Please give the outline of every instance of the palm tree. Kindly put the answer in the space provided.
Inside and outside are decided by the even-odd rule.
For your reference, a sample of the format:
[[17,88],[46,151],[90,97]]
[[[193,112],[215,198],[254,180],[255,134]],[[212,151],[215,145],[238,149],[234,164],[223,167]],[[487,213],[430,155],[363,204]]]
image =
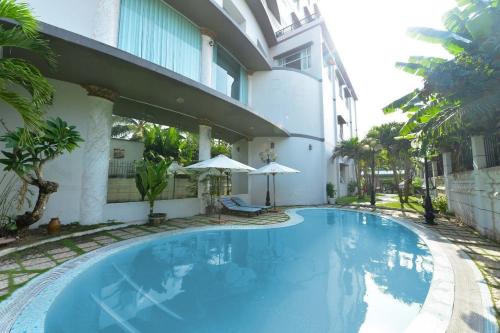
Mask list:
[[[48,81],[36,67],[27,60],[7,57],[1,57],[0,62],[0,99],[15,109],[21,116],[28,131],[38,131],[44,126],[42,106],[51,102],[54,90]],[[10,48],[20,48],[35,54],[48,63],[51,68],[55,68],[55,55],[49,47],[47,41],[40,39],[37,30],[38,26],[35,18],[26,4],[18,3],[13,0],[0,0],[0,18],[12,20],[17,24],[13,27],[4,23],[0,23],[0,47],[5,55]],[[23,88],[29,97],[25,94],[18,92],[19,87]]]
[[352,138],[343,141],[335,148],[333,158],[342,156],[346,156],[354,160],[354,164],[356,177],[358,196],[360,198],[363,196],[361,184],[361,162],[363,158],[364,154],[363,145],[356,136]]
[[112,137],[115,138],[127,138],[133,141],[143,141],[148,126],[151,126],[152,124],[146,121],[125,117],[117,116],[113,116]]
[[[407,202],[409,194],[411,181],[411,174],[409,165],[411,164],[409,152],[411,148],[410,142],[401,138],[397,138],[404,124],[403,123],[391,122],[374,127],[370,130],[367,136],[368,138],[375,139],[387,152],[388,163],[393,172],[393,177],[394,185],[396,189],[401,203]],[[405,167],[404,190],[405,196],[399,187],[400,179],[399,170],[401,167]]]

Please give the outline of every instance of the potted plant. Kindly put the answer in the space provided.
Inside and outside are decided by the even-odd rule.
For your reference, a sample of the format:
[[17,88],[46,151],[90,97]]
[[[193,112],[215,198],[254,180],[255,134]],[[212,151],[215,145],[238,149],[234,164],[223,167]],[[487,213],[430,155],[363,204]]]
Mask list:
[[168,184],[168,177],[167,173],[168,165],[167,161],[162,157],[156,156],[154,161],[147,159],[143,159],[137,163],[135,180],[136,182],[136,186],[143,200],[147,199],[150,208],[148,217],[149,219],[149,223],[157,225],[165,221],[167,216],[167,213],[154,213],[154,205],[157,198],[165,189]]
[[330,182],[329,181],[326,185],[326,191],[329,205],[330,204],[335,204],[335,198],[336,192],[334,184]]

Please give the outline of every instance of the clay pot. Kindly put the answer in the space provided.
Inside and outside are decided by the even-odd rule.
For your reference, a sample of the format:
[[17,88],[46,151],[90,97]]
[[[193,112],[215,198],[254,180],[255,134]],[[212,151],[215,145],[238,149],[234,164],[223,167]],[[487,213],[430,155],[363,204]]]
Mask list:
[[148,216],[149,218],[149,223],[153,225],[158,225],[166,221],[167,214],[163,213],[155,213],[153,214]]
[[47,227],[48,234],[51,235],[58,234],[60,231],[61,227],[61,223],[58,217],[54,217],[53,219],[52,217]]

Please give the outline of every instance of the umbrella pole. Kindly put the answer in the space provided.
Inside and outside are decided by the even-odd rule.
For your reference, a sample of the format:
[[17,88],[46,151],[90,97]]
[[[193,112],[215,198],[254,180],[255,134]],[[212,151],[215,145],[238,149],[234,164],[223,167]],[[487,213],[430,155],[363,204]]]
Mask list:
[[220,205],[219,210],[219,225],[221,222],[221,216],[222,206],[220,201],[221,197],[221,186],[223,170],[219,170],[220,174],[218,188],[219,200],[218,205]]
[[275,174],[273,174],[273,189],[274,209],[276,212],[276,197],[275,182]]
[[176,172],[174,172],[173,179],[173,192],[172,199],[175,199],[175,195],[176,179]]

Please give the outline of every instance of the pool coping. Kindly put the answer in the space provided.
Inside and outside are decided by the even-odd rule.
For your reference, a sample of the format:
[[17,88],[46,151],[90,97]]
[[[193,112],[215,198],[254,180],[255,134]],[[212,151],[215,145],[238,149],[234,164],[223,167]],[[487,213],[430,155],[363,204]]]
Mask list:
[[[345,208],[327,208],[306,207],[289,209],[284,212],[290,217],[288,221],[271,225],[224,225],[196,227],[180,230],[171,230],[114,243],[70,260],[33,279],[24,286],[16,291],[6,300],[0,303],[0,317],[4,319],[0,324],[0,332],[34,332],[44,325],[46,314],[53,301],[64,287],[68,284],[80,273],[96,263],[120,251],[140,244],[144,242],[168,236],[186,234],[210,230],[243,230],[283,228],[292,226],[303,222],[303,217],[297,214],[297,211],[316,209],[339,210],[367,214],[376,215],[399,224],[416,233],[428,247],[433,259],[433,276],[427,297],[420,311],[410,324],[405,332],[412,333],[424,330],[436,332],[445,332],[450,322],[453,309],[454,295],[454,275],[452,266],[446,255],[441,251],[439,242],[443,242],[435,232],[404,219],[391,217],[380,213],[363,211]],[[491,301],[486,285],[482,284],[482,293],[486,287],[487,298]],[[482,279],[483,274],[479,273],[478,280]],[[36,307],[33,301],[37,296]],[[476,266],[474,273],[479,272]],[[17,326],[20,322],[22,327]]]

